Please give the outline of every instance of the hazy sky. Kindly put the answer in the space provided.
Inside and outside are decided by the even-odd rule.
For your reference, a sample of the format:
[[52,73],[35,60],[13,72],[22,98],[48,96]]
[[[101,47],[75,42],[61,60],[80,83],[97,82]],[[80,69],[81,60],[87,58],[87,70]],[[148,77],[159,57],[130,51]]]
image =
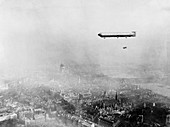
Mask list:
[[[0,60],[1,70],[4,71],[7,69],[16,68],[16,70],[26,68],[32,68],[38,65],[44,65],[48,63],[72,62],[81,63],[93,63],[109,65],[114,65],[118,63],[129,64],[129,63],[140,64],[151,64],[157,66],[164,66],[167,60],[167,42],[169,42],[168,38],[170,34],[170,0],[92,0],[14,0],[0,0]],[[100,32],[130,32],[136,30],[137,34],[136,38],[120,39],[101,39],[96,35]],[[125,46],[129,47],[125,50],[121,48]]]

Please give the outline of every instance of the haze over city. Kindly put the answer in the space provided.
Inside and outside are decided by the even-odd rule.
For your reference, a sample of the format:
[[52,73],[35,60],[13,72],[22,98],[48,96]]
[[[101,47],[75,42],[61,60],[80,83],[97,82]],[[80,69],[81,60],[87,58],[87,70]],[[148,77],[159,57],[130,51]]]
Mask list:
[[[104,1],[98,0],[89,1],[79,0],[60,1],[52,0],[48,1],[44,0],[36,0],[38,1],[30,0],[1,0],[0,5],[0,71],[2,75],[8,71],[18,73],[23,70],[33,70],[40,66],[46,67],[49,63],[57,68],[60,63],[64,63],[68,64],[72,63],[81,64],[97,64],[107,66],[120,66],[120,67],[133,65],[134,67],[140,65],[145,66],[149,66],[160,69],[164,71],[167,70],[167,59],[168,61],[167,52],[168,48],[167,44],[169,41],[169,30],[170,26],[169,22],[170,2],[167,0],[142,0],[144,1],[136,0],[129,1],[125,0],[115,1],[108,0]],[[135,30],[137,34],[136,38],[120,39],[109,39],[103,40],[96,35],[100,32],[130,32]],[[126,50],[121,49],[123,46],[127,46]]]

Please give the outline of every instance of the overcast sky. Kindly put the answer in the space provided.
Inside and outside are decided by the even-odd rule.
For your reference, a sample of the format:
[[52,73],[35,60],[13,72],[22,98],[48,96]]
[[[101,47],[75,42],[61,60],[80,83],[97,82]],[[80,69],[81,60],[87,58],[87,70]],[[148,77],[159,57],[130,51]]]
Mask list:
[[[53,64],[62,62],[67,63],[71,62],[82,63],[91,63],[109,65],[115,65],[120,63],[127,64],[151,64],[155,66],[165,66],[167,61],[167,49],[168,35],[170,35],[170,0],[92,0],[89,1],[85,0],[0,0],[0,59],[1,71],[11,68],[21,69],[26,68],[32,68],[38,65],[43,65],[49,63],[53,63]],[[130,32],[133,31],[137,31],[137,38],[119,39],[101,39],[96,35],[100,32]],[[125,46],[129,47],[125,50],[121,48]]]

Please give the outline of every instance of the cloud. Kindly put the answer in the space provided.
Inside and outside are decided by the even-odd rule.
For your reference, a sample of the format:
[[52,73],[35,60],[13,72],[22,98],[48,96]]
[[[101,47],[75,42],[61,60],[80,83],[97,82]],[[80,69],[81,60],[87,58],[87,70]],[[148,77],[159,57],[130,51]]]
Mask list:
[[165,7],[163,8],[162,9],[169,12],[170,11],[170,7]]
[[165,8],[170,7],[170,1],[168,0],[152,0],[149,2],[149,6],[152,8],[158,9],[162,9]]

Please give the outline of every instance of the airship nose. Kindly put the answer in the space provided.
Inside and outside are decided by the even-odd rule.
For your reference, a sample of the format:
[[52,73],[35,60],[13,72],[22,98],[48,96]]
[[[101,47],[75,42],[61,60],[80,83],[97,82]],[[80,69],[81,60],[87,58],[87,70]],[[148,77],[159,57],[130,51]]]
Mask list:
[[101,33],[99,33],[98,36],[101,36]]

